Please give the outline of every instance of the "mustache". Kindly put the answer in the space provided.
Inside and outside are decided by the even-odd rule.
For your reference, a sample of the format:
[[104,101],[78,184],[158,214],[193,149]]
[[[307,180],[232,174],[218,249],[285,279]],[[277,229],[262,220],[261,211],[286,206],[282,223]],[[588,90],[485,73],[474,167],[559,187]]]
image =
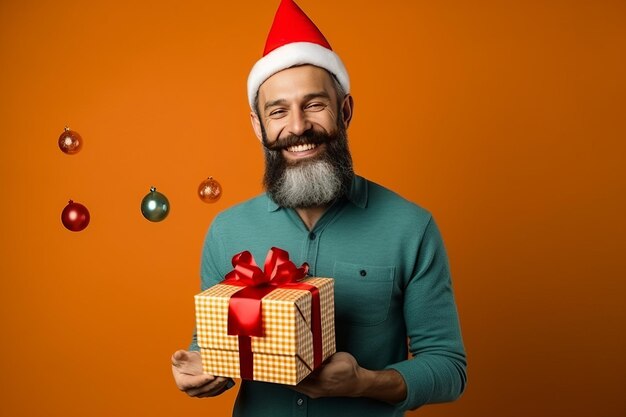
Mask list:
[[301,135],[290,135],[280,139],[278,139],[272,143],[268,143],[268,140],[263,140],[263,144],[267,150],[278,151],[283,150],[292,146],[307,144],[313,144],[318,145],[332,141],[332,136],[324,132],[308,131]]

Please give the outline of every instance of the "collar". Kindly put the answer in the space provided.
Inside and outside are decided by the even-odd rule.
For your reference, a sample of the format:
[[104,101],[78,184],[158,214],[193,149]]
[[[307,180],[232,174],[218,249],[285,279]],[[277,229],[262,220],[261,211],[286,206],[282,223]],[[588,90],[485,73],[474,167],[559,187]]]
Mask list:
[[[355,174],[352,181],[351,188],[347,196],[347,200],[356,206],[362,209],[366,208],[368,200],[368,185],[367,180]],[[281,207],[268,197],[268,211],[273,212],[279,210]]]

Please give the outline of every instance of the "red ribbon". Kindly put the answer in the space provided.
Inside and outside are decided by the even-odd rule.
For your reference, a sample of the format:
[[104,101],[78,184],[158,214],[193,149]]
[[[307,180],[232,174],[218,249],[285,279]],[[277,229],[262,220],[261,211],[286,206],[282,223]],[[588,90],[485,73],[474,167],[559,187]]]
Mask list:
[[310,291],[312,295],[311,328],[313,333],[314,363],[314,369],[322,363],[321,316],[319,289],[315,286],[298,281],[306,276],[308,272],[308,264],[304,263],[299,269],[289,258],[288,252],[273,246],[267,254],[263,271],[258,267],[250,253],[245,251],[235,255],[232,260],[234,270],[228,273],[223,282],[225,284],[243,286],[241,290],[232,295],[229,301],[228,326],[228,335],[239,335],[240,374],[243,379],[253,379],[253,366],[250,336],[264,337],[263,328],[261,298],[278,288],[300,289]]

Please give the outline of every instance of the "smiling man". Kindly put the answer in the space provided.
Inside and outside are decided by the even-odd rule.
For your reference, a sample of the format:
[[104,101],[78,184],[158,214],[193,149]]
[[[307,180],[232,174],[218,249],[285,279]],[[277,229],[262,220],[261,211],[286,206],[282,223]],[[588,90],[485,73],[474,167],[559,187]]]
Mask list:
[[348,148],[346,130],[352,116],[352,97],[345,94],[327,70],[312,65],[302,65],[283,70],[267,79],[260,87],[251,117],[255,133],[265,146],[266,166],[264,185],[271,199],[282,207],[295,209],[308,227],[312,228],[315,222],[329,204],[339,197],[348,194],[353,178],[352,162]]
[[[266,193],[227,210],[216,217],[207,235],[202,258],[202,290],[218,283],[231,269],[231,256],[247,249],[260,260],[272,245],[287,250],[296,264],[308,262],[311,275],[333,277],[335,281],[335,316],[337,352],[317,370],[295,387],[243,380],[234,408],[234,416],[399,416],[424,404],[454,400],[463,392],[466,380],[466,364],[445,249],[436,224],[428,212],[394,193],[354,173],[346,133],[351,121],[354,107],[347,71],[322,34],[292,0],[283,0],[275,17],[263,57],[253,67],[248,80],[248,95],[254,132],[263,144],[266,164],[264,182]],[[172,370],[178,387],[192,397],[209,397],[218,395],[235,384],[231,379],[203,374],[195,336],[189,351],[177,351],[172,357]]]

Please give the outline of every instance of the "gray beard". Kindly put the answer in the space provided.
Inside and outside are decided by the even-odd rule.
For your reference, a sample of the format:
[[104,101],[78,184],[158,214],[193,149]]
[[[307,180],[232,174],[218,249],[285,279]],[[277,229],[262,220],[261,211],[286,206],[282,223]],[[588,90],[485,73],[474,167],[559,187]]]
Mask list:
[[[338,200],[349,192],[354,174],[352,166],[351,156],[348,148],[346,132],[344,126],[338,126],[337,133],[331,137],[325,136],[326,148],[322,154],[312,159],[289,163],[282,154],[281,149],[273,150],[265,146],[266,167],[264,183],[267,192],[271,199],[282,207],[295,208],[307,208],[326,205]],[[265,145],[268,141],[263,131],[263,138]]]
[[328,161],[322,160],[318,160],[286,168],[280,181],[272,191],[271,198],[283,207],[300,208],[304,208],[324,205],[329,203],[337,198],[341,192],[342,185],[340,179],[335,173],[333,168]]

